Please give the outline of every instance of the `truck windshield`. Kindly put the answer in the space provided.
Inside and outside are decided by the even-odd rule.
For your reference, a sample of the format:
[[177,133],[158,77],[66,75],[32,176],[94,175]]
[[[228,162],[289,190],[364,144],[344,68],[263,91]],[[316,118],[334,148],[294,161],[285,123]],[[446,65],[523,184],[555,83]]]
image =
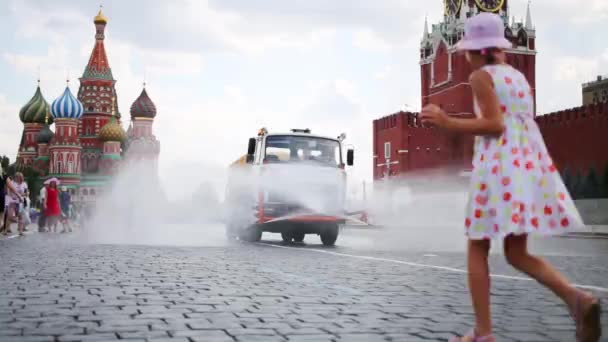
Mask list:
[[267,136],[264,158],[264,163],[299,162],[306,162],[322,164],[325,166],[340,167],[342,163],[341,151],[339,141],[335,140],[317,137],[297,136],[284,135]]

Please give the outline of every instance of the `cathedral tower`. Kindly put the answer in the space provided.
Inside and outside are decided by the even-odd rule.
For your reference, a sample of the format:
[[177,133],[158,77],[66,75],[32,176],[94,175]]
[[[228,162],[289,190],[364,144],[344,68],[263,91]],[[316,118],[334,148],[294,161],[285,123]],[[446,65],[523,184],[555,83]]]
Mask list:
[[19,116],[24,125],[24,129],[17,156],[17,165],[23,167],[32,167],[35,159],[37,156],[37,150],[38,146],[37,141],[38,134],[45,124],[45,118],[49,109],[49,105],[44,98],[41,92],[40,84],[38,84],[35,94],[20,110]]
[[51,119],[51,116],[48,110],[45,117],[45,124],[38,134],[37,139],[38,147],[37,156],[34,162],[34,166],[37,171],[42,175],[48,174],[49,170],[49,165],[50,161],[49,154],[49,144],[52,140],[55,134],[51,131],[49,123]]
[[108,20],[100,9],[98,15],[93,18],[96,30],[94,47],[84,72],[80,80],[80,87],[78,93],[78,98],[84,107],[84,111],[79,128],[79,133],[83,147],[82,160],[83,177],[96,183],[100,180],[95,177],[98,173],[100,161],[103,154],[103,143],[99,138],[100,129],[109,121],[112,115],[112,100],[117,98],[115,87],[116,81],[113,77],[107,58],[104,44],[105,30]]
[[131,117],[131,125],[129,129],[126,155],[128,161],[149,161],[156,165],[160,149],[160,143],[157,139],[152,130],[155,116],[156,118],[156,107],[148,95],[144,83],[144,87],[139,97],[135,100],[130,109]]
[[[467,18],[474,16],[481,12],[490,12],[498,14],[503,19],[505,37],[513,43],[512,47],[506,50],[507,62],[524,74],[530,83],[533,92],[535,92],[535,58],[536,54],[535,37],[535,32],[531,16],[530,7],[528,3],[526,19],[523,23],[509,22],[509,7],[508,0],[444,0],[444,17],[443,21],[432,26],[430,32],[426,21],[420,47],[421,95],[421,103],[422,107],[430,103],[439,105],[450,115],[469,117],[474,116],[472,91],[469,82],[469,76],[472,71],[467,61],[464,53],[456,51],[455,45],[464,35],[464,24]],[[473,153],[473,137],[450,133],[445,133],[444,137],[448,143],[448,159],[468,170]]]
[[72,188],[76,188],[80,185],[81,171],[81,143],[78,133],[78,126],[83,113],[83,106],[80,101],[75,98],[67,85],[64,93],[51,104],[51,112],[55,121],[55,133],[50,143],[49,150],[50,159],[49,172],[49,177],[56,177],[60,180],[62,184]]
[[455,45],[464,36],[464,23],[466,19],[481,12],[492,12],[501,16],[505,26],[505,37],[513,43],[512,48],[507,50],[507,62],[523,73],[529,81],[533,90],[535,90],[535,57],[536,53],[535,38],[535,31],[532,21],[529,3],[527,10],[525,23],[509,22],[509,9],[508,0],[444,0],[444,18],[442,22],[432,26],[430,32],[426,22],[420,48],[421,84],[422,106],[431,103],[438,104],[451,115],[473,115],[473,100],[468,78],[471,71],[464,54],[456,52]]
[[117,119],[117,105],[114,98],[112,100],[112,117],[108,123],[101,128],[99,136],[100,140],[103,141],[103,154],[101,159],[100,168],[101,173],[105,175],[111,175],[116,171],[122,159],[121,154],[121,143],[126,140],[126,133],[120,124]]

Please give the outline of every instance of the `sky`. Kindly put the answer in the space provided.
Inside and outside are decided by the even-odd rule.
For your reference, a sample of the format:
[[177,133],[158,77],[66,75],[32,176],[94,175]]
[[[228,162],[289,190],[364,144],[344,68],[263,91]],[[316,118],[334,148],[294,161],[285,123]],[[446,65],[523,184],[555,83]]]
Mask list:
[[[75,90],[94,45],[93,19],[102,3],[107,22],[105,46],[116,83],[119,109],[126,119],[130,107],[141,91],[143,81],[158,110],[154,131],[161,143],[160,168],[161,178],[171,178],[185,169],[216,174],[246,151],[248,138],[265,126],[270,131],[286,131],[291,128],[311,128],[313,132],[333,136],[345,132],[356,151],[356,165],[350,172],[354,179],[370,180],[372,173],[372,120],[405,109],[420,109],[419,43],[422,36],[425,14],[433,24],[442,18],[442,0],[129,0],[84,1],[80,0],[0,0],[0,152],[14,159],[22,129],[18,116],[19,110],[33,95],[39,76],[43,93],[49,103],[61,94],[69,77]],[[608,29],[608,0],[533,0],[531,8],[537,35],[537,73],[538,113],[544,113],[579,106],[581,102],[581,84],[608,73],[608,45],[604,37]],[[509,0],[511,14],[519,18],[525,17],[526,0]]]

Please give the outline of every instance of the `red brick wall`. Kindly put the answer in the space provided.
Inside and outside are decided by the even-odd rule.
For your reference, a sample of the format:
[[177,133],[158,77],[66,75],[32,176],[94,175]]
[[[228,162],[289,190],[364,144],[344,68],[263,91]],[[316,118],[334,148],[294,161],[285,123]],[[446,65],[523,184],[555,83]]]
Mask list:
[[584,175],[588,173],[591,168],[595,169],[598,175],[602,175],[608,164],[608,103],[579,107],[539,116],[536,119],[551,155],[560,170],[567,170],[571,175],[578,172]]

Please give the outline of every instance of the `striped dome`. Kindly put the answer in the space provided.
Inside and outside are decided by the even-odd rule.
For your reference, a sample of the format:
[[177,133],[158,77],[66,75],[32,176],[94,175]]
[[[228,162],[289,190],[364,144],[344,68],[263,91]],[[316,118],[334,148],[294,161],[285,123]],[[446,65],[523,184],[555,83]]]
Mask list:
[[148,95],[145,88],[144,88],[139,96],[132,105],[130,109],[132,119],[133,118],[154,118],[156,115],[156,108],[154,104]]
[[40,87],[38,86],[34,95],[25,106],[22,107],[19,114],[20,120],[24,123],[36,123],[45,124],[45,116],[49,107],[49,105],[46,101],[41,93]]
[[54,118],[61,118],[78,119],[82,117],[83,111],[83,106],[81,102],[74,97],[70,90],[68,85],[65,90],[63,94],[52,103],[51,108],[51,112]]

